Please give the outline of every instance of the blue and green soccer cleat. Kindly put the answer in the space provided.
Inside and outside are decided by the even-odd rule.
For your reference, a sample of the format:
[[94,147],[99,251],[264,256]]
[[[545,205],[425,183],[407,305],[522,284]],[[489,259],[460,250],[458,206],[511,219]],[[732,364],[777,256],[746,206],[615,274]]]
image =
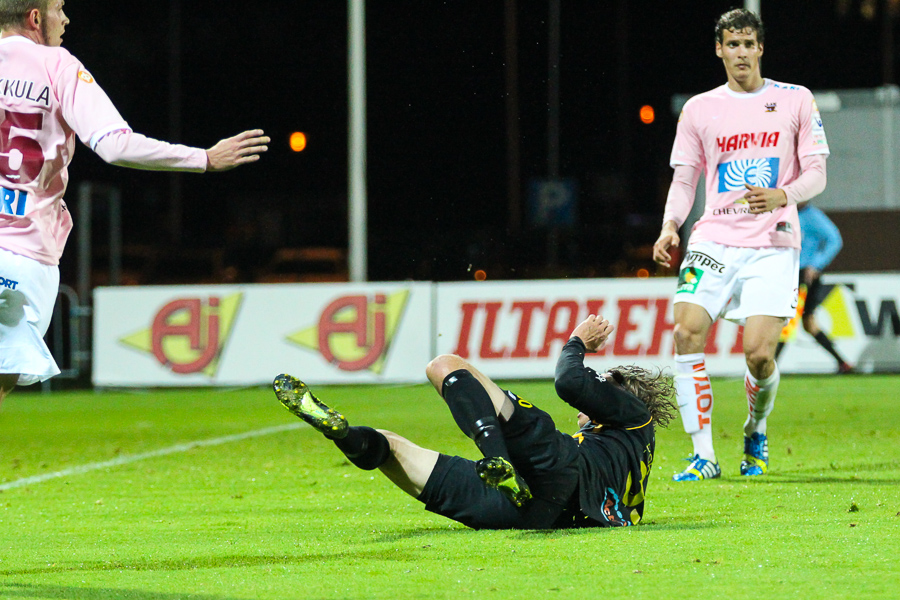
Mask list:
[[307,385],[298,379],[286,374],[281,374],[274,379],[273,388],[277,398],[289,411],[306,422],[314,428],[329,437],[340,439],[346,437],[349,427],[348,421],[343,415],[332,409],[317,399],[311,392]]
[[742,460],[740,469],[741,475],[748,476],[758,476],[766,473],[768,468],[768,444],[766,434],[754,433],[749,437],[744,436],[744,459]]
[[512,502],[518,507],[523,506],[532,496],[526,482],[517,474],[513,465],[503,457],[489,457],[476,461],[476,471],[487,486],[500,491]]
[[707,479],[713,479],[721,477],[721,470],[718,463],[706,459],[702,459],[696,454],[687,459],[691,463],[681,472],[673,475],[673,481],[697,481]]

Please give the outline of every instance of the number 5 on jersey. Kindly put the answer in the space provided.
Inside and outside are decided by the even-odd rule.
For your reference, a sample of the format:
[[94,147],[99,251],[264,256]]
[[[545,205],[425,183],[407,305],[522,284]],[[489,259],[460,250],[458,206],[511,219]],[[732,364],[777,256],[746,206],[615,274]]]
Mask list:
[[43,151],[38,141],[28,136],[27,132],[42,129],[44,115],[40,113],[20,113],[9,111],[3,111],[3,120],[0,124],[0,176],[11,184],[22,184],[31,182],[38,177],[45,162]]

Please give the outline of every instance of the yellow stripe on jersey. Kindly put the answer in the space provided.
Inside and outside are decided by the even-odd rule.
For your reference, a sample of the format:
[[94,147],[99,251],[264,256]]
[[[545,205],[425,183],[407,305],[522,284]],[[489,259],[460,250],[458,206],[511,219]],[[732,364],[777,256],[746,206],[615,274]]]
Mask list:
[[626,430],[633,430],[638,429],[644,427],[652,422],[653,419],[651,415],[651,418],[645,423],[643,425],[629,428],[626,428]]

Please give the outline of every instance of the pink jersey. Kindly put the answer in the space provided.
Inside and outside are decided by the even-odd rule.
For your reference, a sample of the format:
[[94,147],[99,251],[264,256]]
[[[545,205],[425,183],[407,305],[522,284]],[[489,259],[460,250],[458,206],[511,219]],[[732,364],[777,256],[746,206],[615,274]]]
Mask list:
[[[67,168],[73,156],[76,135],[93,150],[105,136],[130,134],[131,130],[100,86],[78,60],[63,48],[39,45],[22,36],[0,38],[0,180],[0,247],[49,265],[57,265],[73,223],[63,199],[68,180]],[[143,157],[147,149],[175,157],[172,162],[185,170],[205,170],[206,156],[202,150],[167,144],[144,138],[137,141]]]
[[[746,192],[745,183],[761,187],[782,188],[801,176],[800,158],[816,155],[828,156],[829,150],[821,118],[812,93],[804,87],[767,80],[763,87],[754,93],[736,93],[725,85],[691,98],[685,105],[680,118],[670,161],[671,166],[686,165],[704,171],[706,183],[706,203],[704,213],[692,230],[691,241],[712,241],[731,246],[748,247],[800,247],[800,232],[796,206],[792,204],[764,214],[751,214],[743,197]],[[681,226],[691,208],[671,201],[667,203],[664,221],[673,220]]]

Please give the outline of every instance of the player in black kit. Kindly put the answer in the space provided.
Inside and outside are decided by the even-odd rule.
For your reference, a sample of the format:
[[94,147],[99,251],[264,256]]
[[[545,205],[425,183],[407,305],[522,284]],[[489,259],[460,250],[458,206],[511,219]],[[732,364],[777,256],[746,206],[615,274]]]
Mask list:
[[677,409],[672,401],[673,389],[668,377],[633,366],[617,367],[602,375],[584,365],[585,352],[597,352],[614,329],[605,318],[592,315],[576,327],[558,359],[555,381],[558,396],[578,411],[579,430],[573,437],[558,431],[550,416],[523,398],[500,388],[459,356],[443,354],[429,363],[425,373],[444,399],[461,430],[473,439],[485,458],[476,462],[422,448],[390,431],[350,426],[344,416],[319,401],[304,383],[288,375],[279,375],[274,382],[275,395],[290,411],[333,440],[353,464],[363,469],[379,469],[396,485],[425,504],[426,509],[477,529],[535,529],[624,526],[638,524],[643,514],[645,492],[655,450],[655,426],[666,426]]

